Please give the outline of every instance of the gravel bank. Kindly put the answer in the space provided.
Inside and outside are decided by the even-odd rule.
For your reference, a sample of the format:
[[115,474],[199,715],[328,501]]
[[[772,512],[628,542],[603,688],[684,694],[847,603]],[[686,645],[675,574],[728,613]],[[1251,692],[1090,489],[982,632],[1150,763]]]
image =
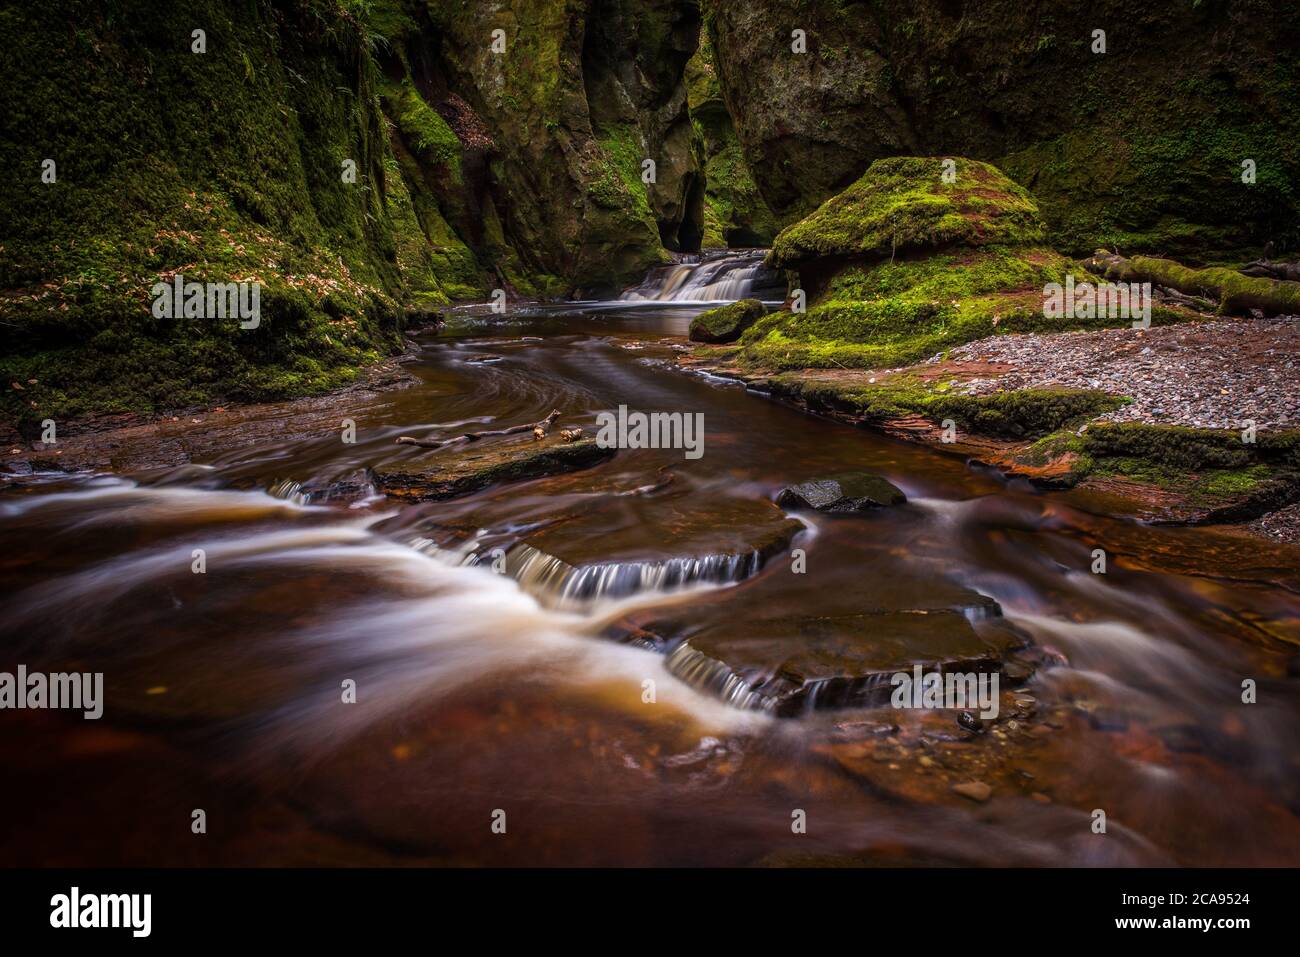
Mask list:
[[1132,398],[1134,403],[1100,418],[1112,421],[1131,421],[1210,428],[1241,428],[1243,420],[1253,420],[1259,429],[1300,427],[1300,316],[1271,319],[1219,320],[1140,330],[1130,328],[1044,335],[1010,335],[990,337],[954,349],[945,357],[933,357],[928,364],[968,362],[1004,363],[1013,367],[1003,374],[961,380],[957,386],[966,394],[988,394],[996,391],[1054,386],[1099,390]]

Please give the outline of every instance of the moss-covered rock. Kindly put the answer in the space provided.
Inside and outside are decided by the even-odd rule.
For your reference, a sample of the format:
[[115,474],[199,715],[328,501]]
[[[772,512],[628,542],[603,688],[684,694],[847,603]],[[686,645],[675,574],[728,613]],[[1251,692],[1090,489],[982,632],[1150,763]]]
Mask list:
[[979,396],[954,393],[941,385],[900,374],[875,383],[865,382],[859,377],[844,383],[818,381],[796,374],[783,374],[766,381],[774,393],[784,398],[795,399],[813,409],[846,414],[861,424],[875,426],[919,415],[938,425],[949,419],[962,431],[995,438],[1019,440],[1041,438],[1067,427],[1076,427],[1128,403],[1126,399],[1091,390],[1029,389]]
[[[806,312],[779,311],[764,317],[740,338],[739,361],[752,369],[785,370],[803,368],[893,368],[916,362],[964,343],[1000,333],[1060,331],[1127,324],[1131,319],[1095,309],[1092,315],[1053,315],[1044,309],[1044,293],[1049,284],[1065,284],[1070,274],[1080,281],[1092,278],[1086,269],[1044,246],[1044,231],[1034,199],[991,166],[961,158],[895,158],[877,161],[865,175],[805,219],[781,231],[768,258],[768,265],[797,271],[797,280],[807,297]],[[1153,306],[1151,320],[1157,325],[1189,319],[1191,312]]]
[[765,306],[757,299],[746,299],[702,313],[691,321],[689,337],[692,341],[717,344],[734,342],[749,328],[765,314]]
[[1261,463],[1300,471],[1300,431],[1288,430],[1258,432],[1250,442],[1244,441],[1242,432],[1132,423],[1098,423],[1086,432],[1086,450],[1095,457],[1140,459],[1184,471],[1198,471],[1218,469],[1237,470]]
[[796,269],[818,259],[858,257],[875,258],[953,246],[976,247],[990,245],[1023,246],[1041,244],[1045,233],[1036,205],[1027,192],[991,165],[961,158],[896,157],[877,161],[856,182],[821,205],[815,212],[779,233],[766,264],[773,268]]
[[[494,145],[487,162],[500,236],[528,270],[560,276],[569,287],[600,288],[622,286],[665,258],[664,247],[697,249],[703,226],[683,74],[699,38],[699,7],[676,0],[533,0],[511,5],[471,2],[425,5],[437,43],[424,52],[482,122]],[[505,53],[492,50],[492,31],[504,31]],[[654,182],[643,181],[644,161],[655,161]]]
[[1156,488],[1176,495],[1181,504],[1178,520],[1211,522],[1247,520],[1300,499],[1300,430],[1261,431],[1248,443],[1241,432],[1130,422],[1122,423],[1094,423],[1081,433],[1043,439],[1041,452],[1050,456],[1071,455],[1071,482],[1120,480]]

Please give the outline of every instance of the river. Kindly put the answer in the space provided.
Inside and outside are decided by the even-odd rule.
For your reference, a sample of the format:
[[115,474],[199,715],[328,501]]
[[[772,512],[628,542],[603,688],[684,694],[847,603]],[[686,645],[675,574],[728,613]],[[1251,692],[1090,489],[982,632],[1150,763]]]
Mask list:
[[[1041,492],[938,452],[797,412],[735,384],[676,367],[689,319],[704,305],[655,294],[667,283],[692,285],[678,272],[619,302],[525,307],[503,316],[459,309],[442,329],[420,335],[415,388],[375,394],[358,420],[355,444],[335,438],[248,443],[184,467],[126,475],[35,474],[0,494],[0,669],[104,672],[106,709],[98,722],[51,711],[6,711],[0,724],[2,859],[13,864],[300,864],[613,865],[890,864],[1099,865],[1292,864],[1300,858],[1300,713],[1295,656],[1300,637],[1300,574],[1292,549],[1209,530],[1139,525],[1081,492]],[[491,488],[456,501],[404,503],[361,492],[330,501],[309,492],[419,454],[393,440],[534,422],[553,409],[594,435],[597,413],[618,408],[703,414],[705,454],[693,461],[674,449],[627,450],[586,471]],[[941,660],[992,660],[1006,667],[1002,716],[973,734],[949,712],[905,712],[847,702],[838,676]],[[782,513],[769,503],[784,485],[847,470],[874,471],[904,490],[908,503],[858,516]],[[989,788],[975,798],[952,789],[973,781]],[[1107,552],[1106,574],[1092,572],[1095,548]],[[1244,679],[1255,681],[1257,702],[1242,703]],[[343,702],[342,684],[355,681],[356,703]]]

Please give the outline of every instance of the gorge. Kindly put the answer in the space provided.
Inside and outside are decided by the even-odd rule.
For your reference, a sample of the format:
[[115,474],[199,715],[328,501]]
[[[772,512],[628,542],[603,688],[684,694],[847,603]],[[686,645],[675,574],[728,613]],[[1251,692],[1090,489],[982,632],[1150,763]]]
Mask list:
[[[6,861],[25,866],[1288,866],[1300,861],[1300,291],[1292,263],[1300,253],[1300,25],[1274,0],[1169,4],[783,0],[53,0],[0,10],[0,40],[17,81],[0,87],[0,211],[0,670],[103,675],[93,723],[30,708],[0,713]],[[967,707],[892,707],[893,678],[923,674],[997,695]],[[1050,307],[1084,285],[1143,290],[1125,310]],[[153,309],[155,287],[185,293],[181,308]],[[207,307],[233,288],[257,311]],[[202,842],[189,829],[197,806],[212,826]]]

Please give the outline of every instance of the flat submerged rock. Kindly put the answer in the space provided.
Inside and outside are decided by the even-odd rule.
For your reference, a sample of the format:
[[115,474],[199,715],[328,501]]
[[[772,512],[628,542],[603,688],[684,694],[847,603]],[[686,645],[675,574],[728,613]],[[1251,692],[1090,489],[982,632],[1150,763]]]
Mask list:
[[769,559],[787,549],[804,526],[768,501],[724,496],[704,502],[689,497],[615,500],[555,523],[531,535],[510,553],[509,569],[529,590],[567,599],[619,596],[651,589],[666,589],[705,582],[718,584],[741,581],[756,574]]
[[[658,646],[669,653],[668,668],[680,678],[740,706],[793,716],[811,710],[889,706],[892,676],[920,664],[925,671],[1002,672],[1003,688],[1024,675],[1017,652],[1028,645],[1028,638],[1002,617],[997,601],[955,583],[910,577],[864,578],[858,590],[819,591],[816,602],[802,590],[817,587],[804,576],[777,577],[776,582],[800,579],[799,583],[753,593],[749,602],[735,596],[724,605],[696,608],[689,619],[670,611],[642,622],[646,634],[661,636]],[[767,577],[747,588],[771,584]],[[817,608],[815,613],[800,612],[799,608]]]
[[401,468],[387,468],[374,471],[377,487],[390,497],[418,501],[436,501],[467,495],[499,483],[535,479],[589,468],[613,457],[615,450],[600,447],[593,438],[566,443],[556,435],[539,441],[529,437],[509,442],[475,443],[431,451]]

